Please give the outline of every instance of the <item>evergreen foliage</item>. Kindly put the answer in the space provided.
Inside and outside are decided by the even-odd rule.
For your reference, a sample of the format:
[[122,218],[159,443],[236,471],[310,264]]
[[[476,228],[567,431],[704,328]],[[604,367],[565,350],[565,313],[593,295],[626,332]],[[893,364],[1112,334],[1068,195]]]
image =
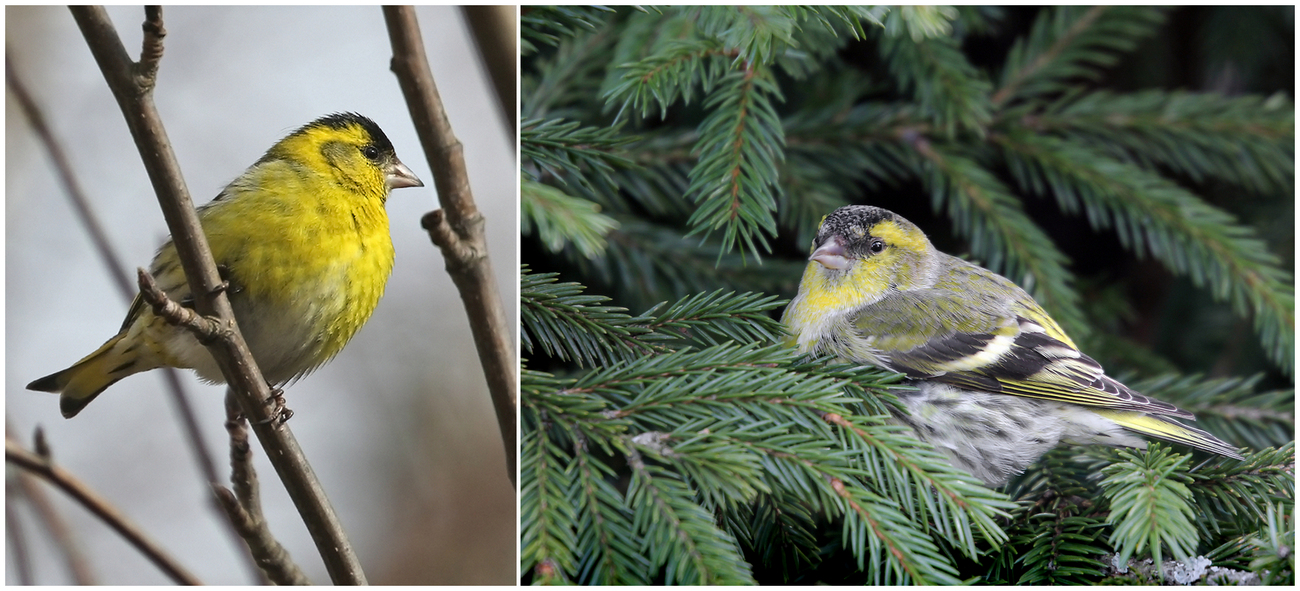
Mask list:
[[[1280,7],[1212,9],[1215,20],[1196,30],[1197,10],[1138,7],[985,8],[981,7],[671,7],[636,9],[523,7],[523,183],[521,555],[525,582],[598,584],[899,583],[1082,584],[1130,580],[1116,565],[1201,557],[1280,585],[1294,581],[1294,489],[1293,102],[1267,74],[1278,55],[1264,51],[1205,56],[1205,78],[1176,84],[1146,74],[1172,69],[1155,47],[1176,33],[1234,40],[1222,29]],[[925,229],[941,250],[966,254],[1028,289],[1087,351],[1134,389],[1194,412],[1201,427],[1249,451],[1235,461],[1154,442],[1148,449],[1057,448],[999,491],[986,488],[893,422],[902,375],[795,354],[776,318],[796,289],[820,217],[849,202],[895,210]],[[1234,92],[1188,91],[1242,60],[1235,70],[1256,75]],[[1276,31],[1251,27],[1252,46],[1290,38],[1292,19],[1272,18]]]

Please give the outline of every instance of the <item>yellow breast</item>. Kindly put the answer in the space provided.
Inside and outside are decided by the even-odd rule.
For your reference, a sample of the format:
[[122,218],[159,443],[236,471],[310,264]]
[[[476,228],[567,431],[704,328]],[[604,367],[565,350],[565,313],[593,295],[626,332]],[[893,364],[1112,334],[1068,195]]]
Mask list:
[[237,292],[230,294],[237,318],[255,356],[267,374],[299,374],[320,364],[337,354],[374,312],[394,265],[394,252],[382,198],[364,196],[328,183],[306,183],[293,170],[265,171],[257,185],[235,182],[220,199],[201,211],[201,219],[218,266],[224,268]]

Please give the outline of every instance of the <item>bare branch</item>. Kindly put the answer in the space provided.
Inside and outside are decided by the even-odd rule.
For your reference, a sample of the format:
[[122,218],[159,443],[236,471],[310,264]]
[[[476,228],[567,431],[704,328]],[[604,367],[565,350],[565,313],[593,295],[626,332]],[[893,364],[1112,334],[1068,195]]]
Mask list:
[[260,489],[252,459],[252,451],[249,442],[247,425],[234,394],[228,390],[225,400],[227,418],[225,424],[230,443],[231,482],[234,490],[233,494],[241,509],[247,511],[252,519],[261,519]]
[[201,316],[190,309],[170,300],[157,285],[155,280],[145,268],[138,268],[138,282],[141,296],[152,308],[154,314],[171,324],[189,330],[203,345],[214,344],[221,340],[230,338],[235,328],[233,319],[224,323]]
[[253,464],[246,423],[234,394],[227,390],[226,401],[227,419],[225,425],[230,437],[231,475],[234,491],[214,485],[213,490],[222,505],[229,514],[236,529],[243,538],[268,582],[278,585],[308,585],[310,581],[292,559],[287,551],[273,536],[264,517],[260,503],[259,486]]
[[163,23],[161,6],[145,6],[146,20],[142,25],[143,35],[141,59],[137,67],[138,84],[143,88],[151,90],[156,83],[156,75],[163,52],[163,39],[166,34]]
[[29,546],[16,511],[10,501],[13,497],[6,490],[5,517],[5,522],[7,549],[12,552],[15,569],[17,573],[16,578],[19,585],[28,586],[35,584],[32,569],[31,557],[28,550]]
[[491,6],[461,6],[477,47],[492,81],[499,107],[506,122],[506,130],[513,142],[517,131],[516,94],[518,78],[516,65],[518,60],[517,41],[518,32],[517,7],[513,5],[495,5]]
[[[62,550],[67,566],[75,585],[94,585],[96,581],[90,566],[80,546],[78,537],[74,535],[61,515],[55,508],[44,488],[37,485],[35,477],[25,471],[18,471],[15,479],[16,489],[7,489],[6,503],[9,504],[18,499],[26,500],[44,525],[58,548]],[[6,439],[13,439],[13,428],[6,422]],[[36,441],[44,445],[44,438],[38,427]],[[41,456],[42,450],[37,450],[37,454]],[[48,455],[48,449],[43,452]]]
[[[253,429],[307,526],[334,584],[365,584],[365,575],[338,519],[290,430],[277,418],[280,410],[273,402],[272,393],[256,365],[234,321],[234,317],[196,213],[151,96],[152,79],[141,83],[139,66],[131,61],[103,7],[70,7],[72,12],[124,115],[155,189],[194,298],[196,312],[216,319],[231,330],[207,346],[232,389],[236,393],[245,416],[252,421]],[[161,19],[161,14],[150,13],[151,17]]]
[[55,170],[56,176],[72,203],[74,211],[86,230],[120,294],[129,301],[136,293],[124,271],[128,268],[112,246],[104,229],[93,212],[90,201],[78,182],[61,144],[56,140],[36,102],[14,68],[10,56],[6,54],[6,78],[8,90],[12,93],[23,115],[48,153]]
[[97,584],[96,578],[76,536],[50,500],[44,489],[38,485],[36,479],[27,472],[23,471],[17,474],[17,489],[9,494],[6,501],[10,502],[20,497],[28,501],[56,544],[63,554],[64,561],[75,585],[83,586]]
[[[109,240],[86,194],[78,182],[61,144],[50,129],[43,114],[13,67],[10,59],[6,55],[6,77],[8,84],[25,116],[48,153],[65,193],[71,201],[78,218],[89,233],[96,250],[123,298],[129,302],[138,294],[127,277],[127,268]],[[188,395],[175,368],[163,368],[166,384],[182,423],[182,427],[207,486],[220,481],[214,462],[205,445]],[[242,543],[238,544],[246,558],[251,573],[257,576],[261,573]],[[223,510],[219,500],[213,497],[213,509]],[[238,535],[228,523],[227,530],[234,540]],[[161,56],[161,43],[154,43],[159,59]],[[162,32],[152,36],[160,39]],[[161,32],[161,21],[156,25]],[[149,21],[144,28],[149,29]]]
[[6,437],[6,463],[19,467],[44,478],[72,497],[121,535],[176,583],[187,585],[203,584],[155,542],[106,500],[70,474],[54,465],[49,459],[22,448],[18,443]]
[[515,353],[510,336],[515,327],[507,323],[488,258],[483,218],[473,200],[461,145],[452,131],[431,73],[413,7],[384,6],[383,10],[394,54],[391,67],[397,77],[432,171],[439,198],[444,209],[427,214],[421,221],[432,240],[442,250],[446,269],[459,291],[469,319],[477,350],[497,416],[507,460],[508,473],[512,486],[516,486],[516,404]]

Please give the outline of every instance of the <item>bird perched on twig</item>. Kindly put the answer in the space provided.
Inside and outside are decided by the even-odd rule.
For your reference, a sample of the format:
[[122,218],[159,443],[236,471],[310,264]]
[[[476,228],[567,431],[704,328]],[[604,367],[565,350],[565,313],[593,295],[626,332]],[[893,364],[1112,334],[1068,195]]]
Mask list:
[[1233,447],[1208,433],[1175,420],[1195,418],[1191,413],[1134,391],[1106,375],[1099,363],[1081,352],[1060,327],[1023,289],[992,271],[937,251],[919,228],[891,211],[869,206],[845,206],[823,218],[797,295],[782,316],[801,352],[832,354],[847,361],[877,366],[905,374],[917,389],[897,392],[907,411],[896,418],[950,459],[952,464],[992,486],[1001,485],[1059,443],[1146,447],[1142,434],[1233,458],[1242,458]]
[[[333,358],[370,317],[382,295],[395,260],[385,205],[391,189],[424,185],[398,158],[389,139],[372,120],[354,113],[324,116],[290,133],[223,190],[213,201],[197,210],[214,259],[221,272],[238,325],[262,373],[271,384],[283,384],[303,376]],[[137,295],[118,334],[73,366],[30,383],[28,389],[61,393],[60,406],[63,417],[72,418],[110,385],[129,375],[165,366],[194,369],[203,380],[224,384],[224,379],[209,351],[184,329],[167,324]],[[158,251],[150,270],[169,299],[184,304],[193,300],[174,244],[169,241]]]

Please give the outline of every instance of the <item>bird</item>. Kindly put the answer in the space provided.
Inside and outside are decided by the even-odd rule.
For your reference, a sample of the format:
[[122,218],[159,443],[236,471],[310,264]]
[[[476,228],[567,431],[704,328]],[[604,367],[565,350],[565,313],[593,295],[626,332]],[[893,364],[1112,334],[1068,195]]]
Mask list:
[[893,417],[948,458],[951,464],[996,488],[1060,444],[1146,448],[1145,435],[1235,459],[1243,458],[1235,448],[1207,432],[1184,424],[1177,419],[1195,420],[1194,414],[1139,393],[1105,374],[1101,365],[1083,352],[1032,297],[1009,279],[975,264],[936,250],[920,228],[891,211],[867,205],[849,205],[836,209],[821,220],[797,294],[781,316],[794,346],[803,353],[832,355],[848,363],[870,365],[901,373],[913,387],[896,392],[906,410]]
[[[423,182],[398,159],[392,143],[376,123],[360,114],[343,112],[323,116],[291,132],[224,188],[216,198],[196,211],[224,284],[238,326],[263,375],[271,386],[287,384],[309,373],[336,356],[372,315],[385,289],[395,258],[385,204],[392,189],[423,186]],[[29,383],[29,390],[59,393],[61,415],[72,419],[107,388],[127,376],[161,367],[192,369],[203,382],[225,383],[214,358],[192,334],[161,319],[137,294],[118,333],[93,352],[66,369]],[[192,296],[173,241],[168,240],[155,255],[149,270],[170,300],[192,307]]]

